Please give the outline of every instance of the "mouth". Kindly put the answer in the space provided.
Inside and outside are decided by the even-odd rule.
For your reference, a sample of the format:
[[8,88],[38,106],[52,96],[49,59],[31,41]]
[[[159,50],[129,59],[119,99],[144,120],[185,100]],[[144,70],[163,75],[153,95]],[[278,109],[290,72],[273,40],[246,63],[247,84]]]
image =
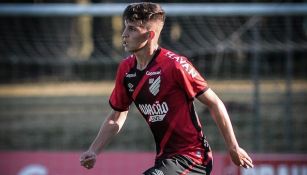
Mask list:
[[128,44],[126,41],[123,41],[122,44],[125,48]]

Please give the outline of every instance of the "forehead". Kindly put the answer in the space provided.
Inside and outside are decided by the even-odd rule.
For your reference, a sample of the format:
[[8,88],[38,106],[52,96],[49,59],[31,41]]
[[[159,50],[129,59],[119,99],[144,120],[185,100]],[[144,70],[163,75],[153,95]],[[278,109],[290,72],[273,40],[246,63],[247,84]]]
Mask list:
[[145,27],[144,23],[143,25],[141,21],[133,21],[125,20],[124,23],[125,26],[131,26],[136,27],[145,28]]

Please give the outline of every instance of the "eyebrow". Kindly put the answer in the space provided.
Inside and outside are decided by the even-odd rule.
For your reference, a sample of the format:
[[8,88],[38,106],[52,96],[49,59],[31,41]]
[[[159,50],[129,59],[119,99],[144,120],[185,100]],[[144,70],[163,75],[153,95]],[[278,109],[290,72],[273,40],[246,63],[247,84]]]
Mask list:
[[137,27],[129,25],[126,27],[133,29],[137,29]]
[[139,30],[139,28],[146,27],[141,25],[143,24],[139,25],[134,25],[130,24],[130,25],[126,22],[123,24],[127,27],[130,27],[131,29],[131,27]]

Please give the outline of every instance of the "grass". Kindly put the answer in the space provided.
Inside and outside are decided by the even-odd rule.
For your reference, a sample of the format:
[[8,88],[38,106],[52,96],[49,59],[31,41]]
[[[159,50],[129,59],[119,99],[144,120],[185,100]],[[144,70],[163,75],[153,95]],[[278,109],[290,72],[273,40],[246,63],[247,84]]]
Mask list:
[[[0,85],[0,150],[17,150],[21,149],[32,150],[75,150],[86,149],[97,134],[100,125],[110,110],[108,103],[108,98],[113,86],[113,82],[71,82],[67,83],[52,83],[20,84]],[[255,127],[255,116],[253,112],[253,83],[248,81],[209,81],[210,86],[222,99],[227,107],[233,122],[234,128],[241,145],[251,151],[270,152],[307,152],[307,145],[303,138],[307,137],[305,129],[307,119],[305,115],[307,111],[305,107],[307,103],[306,97],[307,81],[294,81],[292,86],[293,94],[292,116],[291,121],[287,123],[285,109],[285,92],[286,86],[282,80],[262,81],[260,87],[260,123]],[[123,129],[109,145],[106,149],[113,150],[154,150],[153,138],[145,122],[136,109],[132,107],[125,125]],[[204,126],[205,132],[214,150],[225,150],[225,144],[207,109],[196,102],[198,112]],[[292,133],[291,140],[287,140],[285,135],[288,131]],[[259,137],[255,137],[255,128],[260,130]],[[254,145],[259,144],[259,149]]]

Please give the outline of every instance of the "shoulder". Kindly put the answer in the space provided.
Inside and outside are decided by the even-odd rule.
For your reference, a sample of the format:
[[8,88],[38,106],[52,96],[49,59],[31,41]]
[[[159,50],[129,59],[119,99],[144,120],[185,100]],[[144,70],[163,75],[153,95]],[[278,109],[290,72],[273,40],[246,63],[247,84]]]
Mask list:
[[119,66],[119,71],[124,72],[126,72],[130,70],[135,64],[135,57],[132,55],[129,56],[120,61]]
[[180,68],[183,63],[189,62],[187,58],[172,51],[166,49],[162,49],[162,54],[160,54],[164,57],[164,61],[165,61],[171,65],[175,67],[173,68]]
[[120,61],[120,65],[131,66],[133,66],[135,63],[135,56],[133,55],[131,55],[126,57]]
[[187,57],[179,55],[173,52],[168,50],[163,50],[165,51],[161,53],[167,58],[165,59],[172,63],[169,64],[172,65],[173,69],[177,72],[179,70],[180,72],[184,72],[193,77],[194,79],[198,74],[198,72],[194,67]]
[[180,55],[172,51],[170,51],[165,49],[164,48],[162,53],[165,58],[166,61],[170,63],[170,64],[174,66],[174,68],[179,69],[187,69],[192,66],[192,64],[187,57]]

